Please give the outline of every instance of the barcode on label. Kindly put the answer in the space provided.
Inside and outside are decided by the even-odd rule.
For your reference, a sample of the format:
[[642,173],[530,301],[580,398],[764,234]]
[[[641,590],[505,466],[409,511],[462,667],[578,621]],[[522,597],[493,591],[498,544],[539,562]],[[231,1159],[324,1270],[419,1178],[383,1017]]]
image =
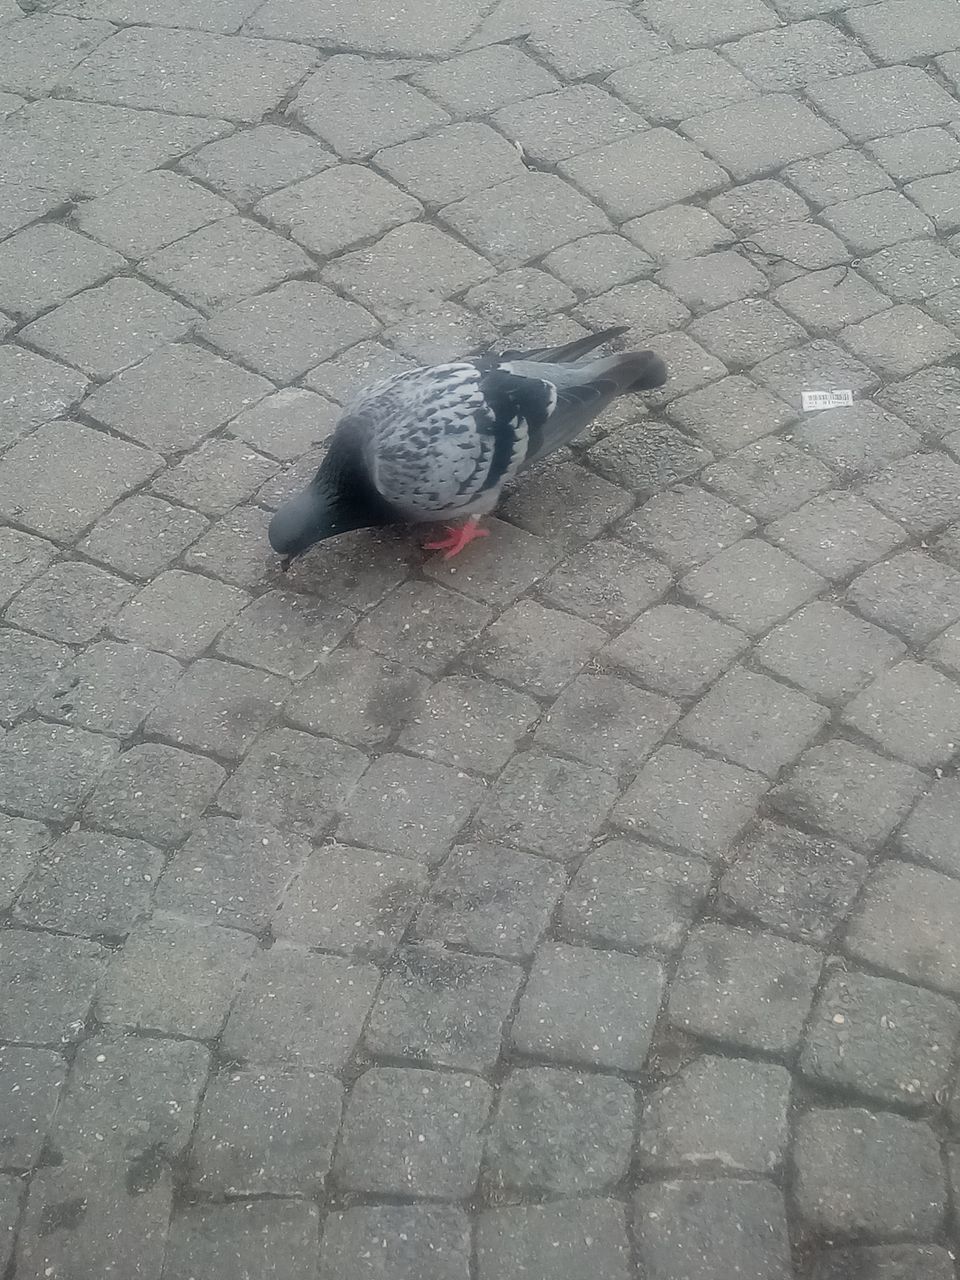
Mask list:
[[853,406],[853,392],[849,390],[832,390],[830,391],[802,391],[801,396],[802,407],[803,411],[820,411],[840,407]]

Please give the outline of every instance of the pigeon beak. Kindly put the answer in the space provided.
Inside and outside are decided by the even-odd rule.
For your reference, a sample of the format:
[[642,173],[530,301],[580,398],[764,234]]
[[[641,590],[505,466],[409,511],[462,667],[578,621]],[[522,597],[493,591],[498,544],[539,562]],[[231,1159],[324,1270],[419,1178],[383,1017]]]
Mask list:
[[292,556],[286,556],[281,559],[279,567],[280,572],[285,574],[288,571],[294,557]]

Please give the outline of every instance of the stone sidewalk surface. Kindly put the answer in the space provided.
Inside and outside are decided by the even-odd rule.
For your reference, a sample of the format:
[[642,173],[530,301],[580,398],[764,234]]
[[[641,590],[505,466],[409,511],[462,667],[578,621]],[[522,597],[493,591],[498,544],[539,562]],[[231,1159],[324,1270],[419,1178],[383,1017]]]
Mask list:
[[[0,0],[0,910],[0,1276],[17,1280],[956,1280],[960,1185],[960,779],[960,4],[955,0],[404,0]],[[350,391],[388,371],[489,346],[561,341],[615,323],[666,357],[672,380],[648,402],[625,402],[508,497],[489,539],[450,564],[425,557],[405,531],[328,542],[282,578],[264,540],[270,511],[311,473]],[[800,390],[852,390],[853,407],[802,413]]]

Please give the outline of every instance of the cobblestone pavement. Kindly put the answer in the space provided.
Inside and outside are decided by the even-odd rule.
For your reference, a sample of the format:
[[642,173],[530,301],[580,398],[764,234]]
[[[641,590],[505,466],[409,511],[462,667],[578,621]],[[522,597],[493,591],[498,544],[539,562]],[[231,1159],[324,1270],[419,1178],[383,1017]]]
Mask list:
[[[0,0],[0,607],[0,1216],[3,1280],[244,1280],[953,1280],[960,1176],[960,783],[953,772],[960,728],[960,12],[957,0],[443,0]],[[568,338],[616,322],[667,358],[672,381],[646,404],[626,402],[508,498],[492,536],[450,564],[425,557],[405,532],[326,543],[283,579],[264,539],[270,510],[311,472],[345,396],[382,372],[488,345]],[[852,389],[853,407],[802,414],[800,390]]]

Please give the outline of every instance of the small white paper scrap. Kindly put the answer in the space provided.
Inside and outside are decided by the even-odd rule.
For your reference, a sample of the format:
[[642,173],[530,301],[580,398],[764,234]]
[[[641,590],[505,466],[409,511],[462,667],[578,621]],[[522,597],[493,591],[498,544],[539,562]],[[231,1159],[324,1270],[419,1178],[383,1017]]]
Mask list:
[[819,411],[842,407],[848,407],[853,405],[853,390],[832,390],[830,391],[801,391],[802,411]]

